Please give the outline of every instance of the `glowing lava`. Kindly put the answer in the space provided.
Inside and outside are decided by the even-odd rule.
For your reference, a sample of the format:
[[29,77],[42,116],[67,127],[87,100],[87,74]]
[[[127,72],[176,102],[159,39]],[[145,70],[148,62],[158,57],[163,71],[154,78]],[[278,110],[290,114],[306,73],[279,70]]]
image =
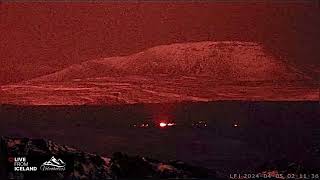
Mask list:
[[166,125],[171,126],[175,126],[177,124],[173,123],[169,123]]
[[167,125],[167,123],[162,122],[158,125],[161,127],[166,127]]

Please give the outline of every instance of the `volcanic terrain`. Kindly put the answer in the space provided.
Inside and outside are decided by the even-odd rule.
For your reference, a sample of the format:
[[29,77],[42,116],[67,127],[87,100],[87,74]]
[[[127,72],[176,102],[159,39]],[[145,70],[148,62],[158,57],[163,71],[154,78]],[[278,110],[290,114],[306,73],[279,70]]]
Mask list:
[[253,101],[258,100],[282,101],[309,100],[318,100],[319,90],[313,79],[301,70],[267,53],[261,44],[253,42],[223,41],[219,42],[205,42],[183,43],[157,46],[138,53],[127,56],[98,59],[76,64],[51,74],[14,84],[1,86],[0,102],[4,104],[45,105],[118,104],[149,103],[161,103],[191,101],[243,100]]

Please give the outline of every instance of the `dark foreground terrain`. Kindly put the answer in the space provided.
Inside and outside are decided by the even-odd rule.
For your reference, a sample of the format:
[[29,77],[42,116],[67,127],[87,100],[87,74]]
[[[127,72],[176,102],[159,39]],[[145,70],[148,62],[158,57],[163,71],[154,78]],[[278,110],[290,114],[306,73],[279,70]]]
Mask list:
[[[119,152],[114,153],[111,157],[105,157],[77,150],[61,144],[57,144],[49,140],[24,138],[1,137],[0,162],[1,167],[0,176],[2,180],[6,179],[43,180],[56,180],[60,179],[67,180],[75,179],[88,180],[125,179],[141,178],[154,179],[167,179],[171,178],[178,179],[203,178],[216,177],[216,175],[211,173],[205,168],[197,167],[189,165],[181,161],[169,161],[165,162],[141,156],[132,156]],[[18,158],[26,158],[23,162],[28,164],[19,163]]]
[[[86,152],[94,153],[110,158],[114,152],[123,152],[133,155],[144,156],[165,161],[176,160],[181,160],[189,164],[206,168],[217,173],[221,177],[229,177],[229,174],[240,173],[256,173],[260,167],[270,167],[269,163],[281,161],[299,164],[306,169],[319,169],[320,161],[319,145],[320,139],[319,102],[260,102],[220,101],[222,102],[202,103],[156,104],[144,105],[140,104],[115,106],[24,106],[2,105],[0,109],[0,134],[3,136],[51,139],[60,144],[64,144]],[[163,121],[176,123],[177,126],[161,128],[157,125]],[[208,126],[195,127],[191,125],[203,120]],[[144,128],[132,127],[147,122],[150,126]]]

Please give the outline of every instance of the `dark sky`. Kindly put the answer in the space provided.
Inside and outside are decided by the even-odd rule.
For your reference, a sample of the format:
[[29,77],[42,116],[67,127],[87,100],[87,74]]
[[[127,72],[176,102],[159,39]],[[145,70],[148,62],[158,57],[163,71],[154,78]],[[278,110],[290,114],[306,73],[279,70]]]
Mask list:
[[270,52],[283,57],[293,63],[301,66],[307,64],[319,65],[319,55],[320,13],[318,1],[294,1],[267,3],[244,3],[235,1],[226,3],[216,1],[197,3],[188,2],[164,3],[146,2],[134,3],[129,1],[124,3],[34,3],[2,3],[0,7],[0,23],[1,27],[0,42],[0,84],[19,81],[52,72],[72,64],[100,57],[130,54],[157,45],[177,42],[231,40],[257,41],[264,43]]

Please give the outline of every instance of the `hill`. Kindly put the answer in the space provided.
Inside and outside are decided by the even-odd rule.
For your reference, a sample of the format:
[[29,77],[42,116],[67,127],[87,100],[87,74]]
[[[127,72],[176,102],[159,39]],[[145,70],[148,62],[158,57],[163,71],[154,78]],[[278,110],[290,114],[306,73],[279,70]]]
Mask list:
[[72,79],[83,78],[102,77],[116,75],[150,75],[165,74],[177,76],[210,76],[212,79],[225,81],[254,81],[277,80],[285,80],[310,79],[307,76],[290,66],[270,55],[265,52],[263,46],[257,43],[247,42],[240,42],[225,41],[221,42],[205,42],[185,43],[157,46],[129,56],[119,57],[113,57],[102,59],[88,61],[80,64],[76,64],[55,73],[38,78],[35,80],[48,81],[64,81]]
[[76,64],[51,74],[20,83],[1,86],[0,102],[9,104],[44,105],[107,104],[161,103],[192,101],[245,100],[251,101],[256,100],[283,100],[287,101],[304,100],[318,100],[318,86],[312,79],[293,66],[266,53],[260,44],[249,42],[231,42],[203,42],[176,44],[157,46],[129,56],[102,58]]

